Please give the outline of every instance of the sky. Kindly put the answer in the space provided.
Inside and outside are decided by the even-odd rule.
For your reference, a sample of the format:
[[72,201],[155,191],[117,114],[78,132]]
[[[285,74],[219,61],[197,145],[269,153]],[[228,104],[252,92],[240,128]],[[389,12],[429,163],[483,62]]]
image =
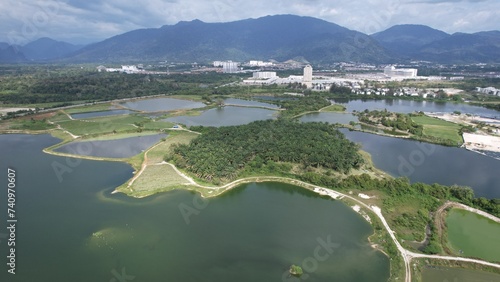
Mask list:
[[76,44],[86,44],[99,41],[131,30],[143,28],[156,28],[166,25],[173,25],[180,21],[201,20],[205,22],[226,22],[250,18],[256,18],[268,15],[287,14],[316,17],[355,30],[370,34],[384,30],[396,24],[423,24],[449,33],[460,32],[470,33],[479,31],[500,30],[500,0],[265,0],[217,0],[213,1],[199,0],[0,0],[0,42],[23,45],[42,37],[47,37]]

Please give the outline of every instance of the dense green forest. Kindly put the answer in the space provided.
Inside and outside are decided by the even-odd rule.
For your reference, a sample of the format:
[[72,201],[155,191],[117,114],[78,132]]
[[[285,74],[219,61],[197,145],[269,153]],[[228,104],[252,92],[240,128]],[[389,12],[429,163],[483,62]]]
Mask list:
[[364,162],[358,151],[358,146],[348,140],[334,127],[325,123],[303,123],[287,120],[269,121],[266,121],[257,121],[246,125],[215,128],[191,128],[205,132],[201,136],[192,141],[189,145],[177,145],[172,155],[166,156],[167,160],[172,161],[181,168],[185,168],[201,179],[214,182],[225,181],[235,179],[244,169],[253,168],[258,169],[264,166],[279,166],[282,162],[299,164],[305,167],[321,167],[347,173],[351,168],[357,168]]
[[181,74],[161,75],[138,74],[104,73],[81,71],[82,72],[55,73],[16,75],[8,75],[0,77],[0,102],[6,104],[27,104],[76,101],[98,101],[163,94],[213,94],[213,87],[240,79],[232,75],[213,73],[208,73],[185,75]]
[[390,112],[386,110],[381,111],[377,110],[370,111],[368,110],[360,112],[355,113],[359,117],[359,121],[362,122],[373,125],[378,125],[380,124],[384,126],[389,127],[395,130],[407,131],[418,136],[422,136],[423,132],[423,126],[416,123],[412,121],[410,114],[394,113]]
[[303,97],[293,99],[285,100],[281,100],[276,103],[281,107],[287,110],[280,113],[280,117],[293,117],[302,113],[312,111],[316,111],[332,104],[324,97],[320,94],[310,94]]

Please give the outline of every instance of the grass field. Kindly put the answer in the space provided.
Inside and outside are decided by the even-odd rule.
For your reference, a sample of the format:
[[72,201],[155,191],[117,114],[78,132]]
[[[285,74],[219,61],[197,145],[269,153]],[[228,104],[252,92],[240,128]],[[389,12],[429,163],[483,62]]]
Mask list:
[[463,143],[463,139],[459,132],[461,127],[457,124],[435,118],[430,117],[426,116],[413,116],[412,119],[417,124],[423,125],[423,134],[429,136],[435,137],[435,138],[451,140],[454,143],[459,144]]
[[477,270],[466,269],[445,267],[437,267],[433,268],[424,268],[422,275],[422,282],[439,282],[448,281],[452,282],[456,281],[465,282],[483,282],[500,281],[500,275],[493,273]]
[[133,124],[136,122],[146,122],[150,121],[148,118],[140,116],[130,115],[124,116],[114,116],[98,118],[94,118],[90,120],[71,120],[58,122],[63,128],[72,133],[76,135],[88,135],[108,133],[115,131],[116,132],[133,131],[138,129]]
[[84,113],[88,112],[105,111],[110,109],[110,103],[102,103],[104,104],[99,104],[87,106],[77,107],[64,110],[69,114]]
[[56,128],[56,125],[50,124],[44,121],[38,120],[14,120],[10,125],[10,129],[15,130],[46,130]]
[[143,128],[149,130],[156,130],[172,128],[174,125],[174,123],[161,121],[154,121],[156,122],[151,122],[145,123]]
[[157,132],[149,131],[144,131],[146,132],[121,133],[113,134],[99,135],[101,136],[85,139],[83,140],[87,141],[99,141],[114,140],[127,138],[154,135],[158,134]]
[[68,121],[71,120],[68,116],[61,111],[60,111],[52,117],[48,119],[51,121],[54,122]]
[[188,144],[192,140],[198,136],[198,134],[193,133],[185,131],[178,131],[176,132],[170,132],[169,135],[164,142],[163,142],[148,152],[148,164],[153,164],[161,162],[164,160],[165,155],[169,153],[172,145],[177,143],[184,144]]
[[[169,191],[181,188],[195,190],[199,190],[204,195],[213,191],[207,191],[194,187],[190,187],[188,181],[182,177],[168,164],[158,164],[164,161],[165,154],[169,153],[173,144],[186,144],[198,136],[197,134],[185,131],[172,131],[166,139],[147,152],[147,165],[148,165],[141,175],[136,179],[129,188],[127,183],[121,186],[117,190],[127,193],[129,195],[139,197],[149,195],[156,193]],[[142,155],[133,157],[130,161],[136,169],[139,169],[141,165],[139,161],[144,159],[144,154],[140,154]]]
[[189,182],[178,174],[170,165],[149,165],[141,175],[130,187],[133,191],[137,192],[148,191],[166,191],[173,190],[182,185],[190,184]]
[[452,209],[448,214],[446,221],[447,227],[448,241],[452,249],[458,254],[469,257],[476,257],[491,261],[500,261],[500,244],[498,244],[498,240],[500,237],[500,224],[474,213],[460,209]]

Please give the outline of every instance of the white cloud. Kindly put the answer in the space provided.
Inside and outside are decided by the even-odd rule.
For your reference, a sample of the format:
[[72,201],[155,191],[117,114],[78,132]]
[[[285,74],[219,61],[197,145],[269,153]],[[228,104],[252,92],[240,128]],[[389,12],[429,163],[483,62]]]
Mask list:
[[104,39],[133,29],[153,27],[196,19],[208,22],[224,22],[277,14],[292,14],[316,17],[356,30],[370,34],[388,28],[392,25],[410,23],[427,25],[451,33],[459,31],[468,32],[499,29],[500,15],[500,1],[496,0],[341,0],[334,1],[320,0],[277,0],[273,1],[223,0],[212,1],[196,0],[143,0],[51,0],[43,1],[21,0],[1,0],[0,5],[0,41],[14,41],[22,43],[46,36],[61,40],[80,41],[86,42]]

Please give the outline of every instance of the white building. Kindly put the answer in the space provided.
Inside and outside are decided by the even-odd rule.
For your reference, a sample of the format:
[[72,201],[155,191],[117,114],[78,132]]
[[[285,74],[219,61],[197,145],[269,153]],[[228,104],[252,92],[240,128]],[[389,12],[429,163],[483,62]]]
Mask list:
[[304,70],[302,84],[306,85],[307,88],[312,88],[313,71],[312,66],[308,65],[304,67]]
[[388,77],[402,77],[413,78],[417,77],[417,73],[419,71],[416,69],[398,69],[393,66],[388,66],[384,68],[384,75]]
[[267,62],[254,60],[250,60],[252,61],[249,61],[248,65],[250,66],[254,66],[263,67],[273,66],[273,63],[271,62]]
[[256,79],[267,79],[277,77],[276,72],[254,72],[253,74],[253,78]]
[[500,96],[500,89],[497,89],[493,87],[487,87],[485,88],[477,87],[476,90],[478,92],[491,95]]
[[234,73],[238,72],[239,68],[238,69],[238,64],[237,62],[227,61],[222,63],[223,72],[226,73]]
[[224,62],[222,61],[214,61],[213,64],[214,67],[222,67]]
[[133,65],[122,65],[122,67],[121,71],[125,73],[135,73],[139,72],[139,68],[138,70],[137,66]]

